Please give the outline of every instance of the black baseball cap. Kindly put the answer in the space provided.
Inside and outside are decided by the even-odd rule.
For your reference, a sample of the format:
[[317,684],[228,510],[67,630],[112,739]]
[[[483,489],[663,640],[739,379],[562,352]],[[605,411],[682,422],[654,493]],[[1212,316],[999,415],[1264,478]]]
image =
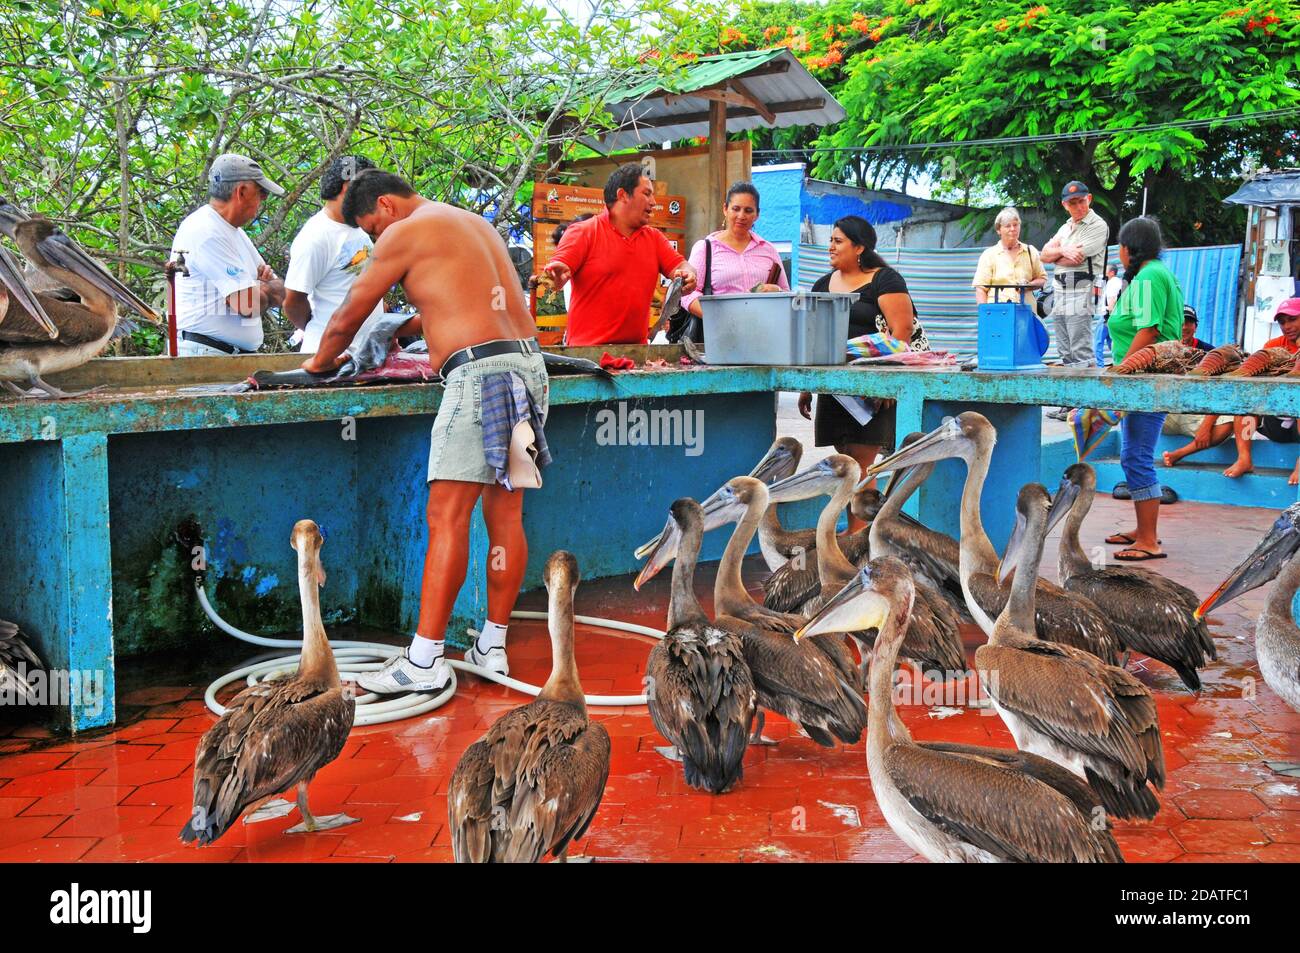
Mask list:
[[1091,195],[1090,190],[1086,184],[1077,180],[1073,180],[1064,187],[1061,194],[1061,201],[1067,201],[1074,198],[1082,197]]

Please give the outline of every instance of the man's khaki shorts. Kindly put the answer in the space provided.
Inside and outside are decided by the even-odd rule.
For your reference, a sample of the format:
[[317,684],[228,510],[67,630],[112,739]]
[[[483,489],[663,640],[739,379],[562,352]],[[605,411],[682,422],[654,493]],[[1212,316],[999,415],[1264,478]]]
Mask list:
[[[1191,413],[1170,413],[1166,415],[1162,430],[1165,435],[1176,435],[1193,437],[1201,423],[1206,415]],[[1217,417],[1215,424],[1231,424],[1234,419],[1231,415]]]
[[482,423],[482,378],[491,374],[511,371],[518,372],[545,422],[549,405],[549,381],[542,354],[505,354],[466,363],[454,369],[446,380],[443,397],[431,431],[431,445],[428,468],[428,481],[447,480],[496,484],[496,475],[485,459]]

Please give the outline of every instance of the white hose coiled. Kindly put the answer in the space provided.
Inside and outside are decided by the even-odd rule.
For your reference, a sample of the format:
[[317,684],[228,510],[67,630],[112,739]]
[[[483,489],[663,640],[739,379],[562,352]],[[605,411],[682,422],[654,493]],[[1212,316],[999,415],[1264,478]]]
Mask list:
[[[450,700],[457,688],[455,670],[470,672],[532,697],[540,693],[542,687],[501,675],[461,660],[447,659],[453,675],[448,685],[437,694],[409,693],[389,698],[371,693],[358,694],[354,726],[379,724],[401,720],[434,711]],[[290,654],[242,667],[213,681],[204,694],[205,705],[219,717],[227,710],[216,701],[217,692],[231,683],[243,679],[250,686],[264,680],[296,671],[301,654]],[[330,640],[340,673],[345,677],[380,669],[395,653],[395,646],[384,643],[343,640]],[[208,599],[201,578],[196,578],[195,589],[200,605],[213,624],[228,634],[247,643],[268,648],[301,648],[302,639],[274,639],[250,634],[230,625],[218,615]],[[663,639],[664,631],[631,623],[577,614],[575,622],[599,628]],[[586,705],[596,707],[617,707],[646,705],[646,695],[584,696]],[[540,611],[517,610],[510,615],[515,619],[545,620],[548,613]]]

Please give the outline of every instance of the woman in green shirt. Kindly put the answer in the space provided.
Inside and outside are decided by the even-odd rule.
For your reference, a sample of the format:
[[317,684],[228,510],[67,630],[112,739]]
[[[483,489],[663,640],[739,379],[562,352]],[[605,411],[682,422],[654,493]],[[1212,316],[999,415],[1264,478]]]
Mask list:
[[[1175,277],[1159,258],[1163,243],[1160,227],[1153,218],[1141,217],[1127,222],[1118,233],[1119,257],[1128,286],[1121,295],[1107,325],[1113,344],[1115,364],[1147,345],[1181,338],[1184,297]],[[1155,446],[1166,414],[1162,413],[1128,412],[1121,421],[1121,464],[1136,511],[1136,531],[1111,535],[1105,542],[1126,547],[1113,555],[1117,561],[1142,561],[1166,557],[1159,545],[1157,526],[1162,490],[1154,465]]]

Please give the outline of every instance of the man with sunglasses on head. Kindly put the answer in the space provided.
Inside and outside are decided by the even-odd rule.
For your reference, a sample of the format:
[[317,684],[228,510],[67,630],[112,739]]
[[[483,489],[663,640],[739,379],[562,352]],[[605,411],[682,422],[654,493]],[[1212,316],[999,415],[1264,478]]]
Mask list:
[[208,202],[190,214],[179,226],[172,247],[172,258],[183,252],[189,274],[177,271],[175,285],[179,356],[230,355],[256,352],[263,342],[262,313],[268,308],[282,305],[285,293],[284,284],[268,266],[243,229],[256,218],[267,195],[284,196],[285,190],[267,177],[257,162],[240,154],[228,153],[218,156],[208,172]]

